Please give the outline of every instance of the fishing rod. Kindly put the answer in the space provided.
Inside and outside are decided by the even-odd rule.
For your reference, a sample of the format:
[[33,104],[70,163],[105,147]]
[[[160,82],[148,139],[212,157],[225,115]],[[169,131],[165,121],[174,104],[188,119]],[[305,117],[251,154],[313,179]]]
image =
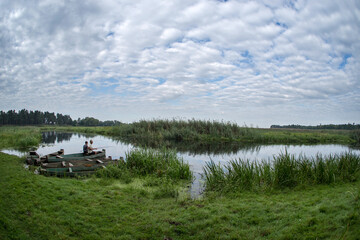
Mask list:
[[116,147],[114,146],[102,146],[94,148],[95,149],[105,148]]

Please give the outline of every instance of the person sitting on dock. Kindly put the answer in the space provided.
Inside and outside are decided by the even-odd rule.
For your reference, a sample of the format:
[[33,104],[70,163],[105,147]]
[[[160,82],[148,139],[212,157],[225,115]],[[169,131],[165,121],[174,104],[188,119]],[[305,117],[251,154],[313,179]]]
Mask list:
[[85,155],[89,155],[89,148],[88,143],[89,142],[85,141],[85,145],[83,145],[83,154]]
[[98,153],[96,151],[92,151],[98,148],[95,148],[92,146],[93,142],[92,138],[90,141],[90,146],[89,144],[88,149],[89,155]]

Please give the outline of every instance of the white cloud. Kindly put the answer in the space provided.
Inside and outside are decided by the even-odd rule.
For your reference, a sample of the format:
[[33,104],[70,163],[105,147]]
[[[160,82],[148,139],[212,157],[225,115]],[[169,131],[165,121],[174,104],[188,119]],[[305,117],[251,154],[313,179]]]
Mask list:
[[121,121],[134,121],[142,118],[165,117],[181,117],[228,120],[263,126],[279,123],[288,124],[292,123],[345,122],[353,122],[360,118],[359,98],[360,40],[360,4],[356,0],[343,2],[325,1],[251,1],[247,2],[231,0],[226,2],[212,0],[186,1],[107,1],[102,2],[42,1],[3,1],[0,6],[0,108],[5,110],[27,108],[62,112],[77,117],[93,116],[102,119],[117,119]]

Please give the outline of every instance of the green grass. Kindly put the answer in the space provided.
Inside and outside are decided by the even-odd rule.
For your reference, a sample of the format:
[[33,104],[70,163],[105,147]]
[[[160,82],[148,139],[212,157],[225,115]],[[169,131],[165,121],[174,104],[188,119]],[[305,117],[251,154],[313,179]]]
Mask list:
[[126,153],[126,163],[127,168],[136,171],[138,174],[143,175],[155,174],[155,175],[160,177],[164,176],[172,179],[179,180],[192,180],[192,175],[189,164],[184,162],[184,160],[178,156],[175,151],[167,150],[165,148],[161,150],[147,149],[136,149]]
[[359,182],[330,185],[318,185],[305,189],[277,191],[270,193],[261,193],[247,192],[222,195],[218,193],[210,193],[201,200],[191,200],[174,191],[172,186],[167,186],[162,178],[145,177],[141,179],[135,178],[127,184],[120,180],[101,178],[78,179],[47,177],[34,174],[22,167],[23,160],[0,152],[0,239],[166,239],[329,239],[357,239],[360,235],[360,187]]
[[40,144],[41,140],[40,128],[34,127],[27,127],[1,126],[0,129],[0,149],[6,149],[27,150],[28,148],[37,146]]
[[208,162],[204,168],[205,183],[207,191],[221,191],[228,192],[249,190],[258,191],[270,191],[276,189],[280,189],[300,187],[306,187],[318,184],[331,184],[349,182],[353,182],[360,179],[360,156],[352,153],[345,153],[337,155],[330,155],[325,157],[318,155],[313,158],[309,158],[302,156],[296,157],[285,152],[274,157],[273,161],[252,162],[240,159],[235,160],[231,160],[223,166],[216,164],[212,161]]
[[351,135],[350,136],[352,140],[353,138],[354,144],[359,146],[360,144],[360,130],[358,129],[356,130],[351,131]]
[[[126,153],[126,161],[120,161],[117,165],[109,166],[107,168],[99,170],[96,174],[98,177],[110,179],[118,179],[125,183],[130,183],[134,177],[150,176],[156,178],[163,178],[162,182],[176,183],[180,181],[186,182],[184,181],[190,182],[193,177],[189,164],[184,162],[184,160],[178,156],[175,151],[164,149],[160,150],[150,149],[133,149]],[[169,186],[165,184],[167,188]]]

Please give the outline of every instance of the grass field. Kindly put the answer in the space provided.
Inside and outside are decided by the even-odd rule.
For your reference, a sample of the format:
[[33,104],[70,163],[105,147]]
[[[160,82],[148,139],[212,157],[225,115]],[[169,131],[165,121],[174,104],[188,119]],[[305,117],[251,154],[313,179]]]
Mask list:
[[357,239],[360,235],[360,186],[358,182],[335,185],[320,185],[304,189],[275,191],[271,193],[260,193],[246,192],[239,194],[220,195],[216,193],[209,193],[203,200],[192,200],[183,195],[158,195],[160,186],[149,186],[147,178],[135,179],[127,184],[119,180],[95,178],[87,179],[75,179],[46,177],[33,174],[22,166],[23,160],[16,157],[0,153],[0,239]]

